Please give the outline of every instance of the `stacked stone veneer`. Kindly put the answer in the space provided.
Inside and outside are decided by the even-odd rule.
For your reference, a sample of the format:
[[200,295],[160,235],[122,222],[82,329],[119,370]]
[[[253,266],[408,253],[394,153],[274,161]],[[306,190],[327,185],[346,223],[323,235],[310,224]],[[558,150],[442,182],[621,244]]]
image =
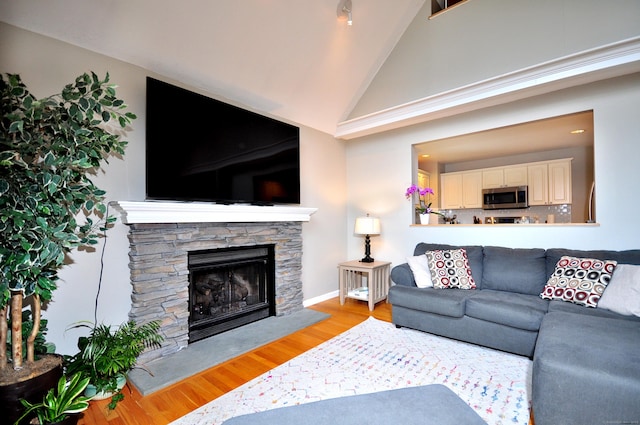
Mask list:
[[301,278],[302,258],[302,227],[300,222],[214,223],[132,224],[129,229],[131,282],[133,286],[130,318],[142,324],[154,320],[161,320],[161,332],[165,340],[161,348],[145,352],[140,359],[141,363],[173,353],[188,345],[188,301],[189,291],[188,252],[232,247],[275,244],[275,283],[276,315],[280,316],[303,308],[303,299]]

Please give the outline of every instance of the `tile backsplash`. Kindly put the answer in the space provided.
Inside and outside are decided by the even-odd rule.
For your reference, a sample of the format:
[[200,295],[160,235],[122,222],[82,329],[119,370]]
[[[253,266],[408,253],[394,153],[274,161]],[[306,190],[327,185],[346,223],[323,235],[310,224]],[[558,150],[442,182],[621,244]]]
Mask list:
[[[571,204],[556,205],[532,206],[526,209],[504,209],[494,210],[472,209],[446,210],[439,210],[443,213],[448,216],[456,215],[455,223],[464,224],[474,224],[474,216],[480,219],[484,225],[486,217],[523,217],[531,223],[546,223],[548,216],[552,215],[555,223],[572,223],[571,212]],[[439,223],[444,223],[443,219],[439,217]]]

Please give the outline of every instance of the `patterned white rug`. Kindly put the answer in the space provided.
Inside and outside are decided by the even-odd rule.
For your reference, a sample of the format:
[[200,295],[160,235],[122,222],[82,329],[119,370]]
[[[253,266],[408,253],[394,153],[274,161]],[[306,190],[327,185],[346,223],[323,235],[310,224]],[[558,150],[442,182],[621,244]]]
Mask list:
[[489,424],[528,424],[531,395],[531,361],[527,358],[435,336],[427,333],[406,329],[397,329],[390,323],[370,318],[363,323],[310,350],[173,422],[172,425],[217,425],[234,416],[331,398],[382,391],[397,388],[441,383],[447,386],[478,413]]

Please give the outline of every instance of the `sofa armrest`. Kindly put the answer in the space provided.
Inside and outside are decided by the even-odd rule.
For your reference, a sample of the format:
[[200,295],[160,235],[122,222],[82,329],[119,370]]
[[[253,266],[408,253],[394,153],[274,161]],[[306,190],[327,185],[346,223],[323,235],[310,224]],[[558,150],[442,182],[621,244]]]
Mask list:
[[407,262],[399,265],[392,268],[391,273],[391,279],[395,284],[413,287],[416,287],[416,285],[413,274]]

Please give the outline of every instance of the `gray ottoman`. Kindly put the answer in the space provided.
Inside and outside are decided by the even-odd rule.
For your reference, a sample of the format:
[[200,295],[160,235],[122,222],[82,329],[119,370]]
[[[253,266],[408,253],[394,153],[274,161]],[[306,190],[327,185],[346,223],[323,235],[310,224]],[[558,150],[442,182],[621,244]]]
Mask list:
[[235,417],[225,421],[222,425],[256,425],[263,424],[296,425],[306,423],[317,425],[388,425],[392,424],[413,425],[463,425],[487,424],[476,412],[445,386],[440,384],[407,388],[325,400]]

